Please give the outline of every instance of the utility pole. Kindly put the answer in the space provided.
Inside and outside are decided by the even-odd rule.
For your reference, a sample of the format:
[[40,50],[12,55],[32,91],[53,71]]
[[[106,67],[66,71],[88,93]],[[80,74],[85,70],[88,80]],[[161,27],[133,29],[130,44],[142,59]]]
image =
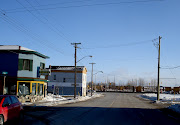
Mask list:
[[71,43],[71,45],[74,45],[75,49],[75,57],[74,55],[75,61],[75,69],[74,82],[74,98],[76,98],[76,72],[77,74],[76,67],[76,51],[78,47],[76,46],[82,43]]
[[4,82],[3,91],[3,95],[5,95],[5,82],[6,76],[4,74]]
[[116,89],[115,80],[115,75],[114,78],[114,89]]
[[91,97],[92,95],[93,83],[93,65],[97,63],[90,63],[88,64],[92,64],[92,68],[91,77]]
[[158,79],[157,92],[157,100],[159,101],[160,87],[160,41],[162,37],[159,36],[159,43],[158,56]]
[[97,85],[96,80],[96,73],[95,76],[95,92],[96,90],[96,83]]

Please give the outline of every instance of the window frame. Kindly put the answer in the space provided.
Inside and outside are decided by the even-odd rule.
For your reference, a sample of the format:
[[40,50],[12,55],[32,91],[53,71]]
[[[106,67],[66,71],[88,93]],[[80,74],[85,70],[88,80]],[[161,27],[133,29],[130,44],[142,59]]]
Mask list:
[[45,69],[45,63],[40,62],[40,69]]
[[53,80],[56,81],[56,75],[57,74],[53,75]]
[[27,59],[23,59],[23,70],[30,70],[30,60]]
[[66,78],[63,78],[63,82],[66,82]]
[[19,59],[18,62],[19,60],[18,65],[18,70],[22,70],[33,71],[33,60],[27,59]]

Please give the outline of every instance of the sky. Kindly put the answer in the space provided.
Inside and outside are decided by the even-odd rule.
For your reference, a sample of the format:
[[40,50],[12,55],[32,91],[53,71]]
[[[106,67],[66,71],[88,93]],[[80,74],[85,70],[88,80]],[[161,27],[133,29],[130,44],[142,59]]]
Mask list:
[[[157,79],[158,55],[157,42],[158,44],[158,37],[161,36],[161,46],[160,71],[161,85],[166,86],[180,86],[180,68],[172,68],[180,65],[180,58],[178,58],[180,43],[179,39],[180,33],[180,1],[178,0],[50,0],[0,0],[0,45],[18,45],[35,50],[50,57],[51,58],[46,60],[46,68],[49,65],[70,66],[74,66],[74,47],[70,44],[76,42],[81,43],[77,51],[77,61],[86,56],[92,55],[92,58],[87,57],[80,61],[77,65],[82,66],[86,66],[88,71],[87,76],[87,82],[91,81],[91,72],[92,66],[88,63],[96,63],[93,68],[96,74],[96,82],[104,82],[108,79],[111,83],[115,80],[116,84],[124,84],[129,80],[143,78],[147,83],[151,81],[151,79]],[[96,73],[99,71],[103,71],[103,73]]]

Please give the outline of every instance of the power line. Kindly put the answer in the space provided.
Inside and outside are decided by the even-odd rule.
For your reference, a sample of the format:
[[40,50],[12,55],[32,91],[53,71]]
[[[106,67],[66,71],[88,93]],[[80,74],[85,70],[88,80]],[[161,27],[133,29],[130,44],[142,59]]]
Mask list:
[[[42,20],[37,16],[30,11],[21,3],[17,0],[16,1],[21,5],[31,14],[42,23],[44,24],[58,35],[63,38],[70,43],[72,42],[67,38],[65,36],[63,33],[58,30],[58,29],[48,22],[48,20],[48,19],[43,16],[44,19],[49,23],[44,22],[43,20]],[[29,5],[30,3],[31,8],[32,6],[35,11],[36,9],[36,12],[40,14],[41,16],[43,15],[39,12],[37,10],[29,1],[26,0],[26,3],[27,1]],[[51,26],[48,25],[48,23],[50,24]],[[64,36],[60,35],[63,34]],[[60,32],[61,34],[58,33]],[[57,33],[57,31],[58,31],[58,32]]]
[[81,48],[84,49],[100,49],[103,48],[101,49],[111,48],[115,48],[127,46],[132,46],[142,44],[148,43],[153,41],[151,40],[146,40],[148,41],[135,42],[123,44],[116,45],[112,45],[101,47],[103,46],[99,47],[87,48]]
[[[91,0],[84,0],[74,1],[62,2],[49,4],[44,5],[40,5],[39,3],[37,0],[34,0],[39,4],[38,6],[33,6],[36,7],[42,7],[47,6],[58,5],[59,3],[59,5],[73,3],[84,2],[88,2]],[[6,11],[11,11],[25,9],[23,8],[14,8],[16,9],[10,9]],[[32,9],[33,7],[28,7],[26,8]]]
[[[62,8],[66,9],[64,8],[71,8],[86,7],[98,6],[113,5],[126,4],[141,3],[156,2],[161,2],[166,0],[145,0],[143,1],[134,1],[124,2],[120,2],[112,3],[114,2],[104,3],[90,4],[78,5],[64,6],[56,7],[42,8],[38,8],[35,10],[50,10],[55,9]],[[12,11],[7,12],[9,11],[7,10],[6,9],[6,13],[10,13],[23,12],[27,11],[27,10]],[[29,11],[36,11],[32,9],[30,10]]]
[[[40,45],[47,47],[48,49],[50,48],[64,55],[64,53],[58,49],[55,48],[50,45],[52,45],[50,41],[44,40],[41,39],[37,34],[33,33],[29,30],[23,25],[19,23],[15,19],[11,18],[2,12],[2,8],[0,11],[1,14],[0,14],[3,20],[19,30],[20,31],[22,32],[33,39],[40,42],[41,43],[43,43]],[[51,44],[46,44],[49,43]]]
[[[50,22],[48,19],[41,14],[48,22],[49,23],[54,27],[52,28],[54,28],[67,38],[70,37],[71,40],[68,39],[68,41],[72,41],[72,37],[69,32],[68,34],[67,31],[65,36],[65,33],[64,33],[57,28],[57,26],[56,26],[51,23]],[[64,28],[64,26],[58,22],[58,24],[63,30]],[[40,3],[36,0],[35,0],[38,5],[40,5]],[[55,21],[57,20],[53,18],[53,21]],[[38,11],[35,7],[34,5],[34,8]],[[39,11],[39,13],[40,13],[40,12]],[[51,18],[52,18],[52,17],[51,16]],[[78,40],[77,39],[77,41],[78,41]]]
[[[177,67],[164,68],[158,67],[161,69],[169,69],[170,72],[175,79],[175,80],[177,83],[176,78],[174,74],[171,69],[178,68],[180,67],[180,66],[175,66]],[[154,46],[156,47],[159,52],[159,47],[158,49],[159,45],[159,43],[157,43],[158,38],[157,38],[152,41]],[[163,57],[161,57],[166,64],[167,66],[167,63]]]
[[180,68],[180,66],[176,66],[175,67],[163,68],[160,69],[173,69]]
[[[48,22],[46,23],[40,20],[37,16],[34,15],[32,12],[31,14],[33,14],[33,16],[35,16],[39,21],[42,22],[43,24],[47,24],[46,26],[48,26],[53,31],[63,38],[68,42],[71,43],[71,40],[69,40],[63,32],[59,31],[59,29],[54,26],[53,26],[53,24],[50,23],[49,20],[45,17],[28,0],[26,0],[30,4],[30,6],[34,8],[34,10],[37,10],[36,12],[39,14]],[[50,24],[50,26],[47,23],[49,23]],[[57,33],[60,32],[61,34]],[[39,3],[37,2],[39,4]],[[61,35],[61,34],[63,34]],[[62,36],[62,35],[64,35]],[[58,31],[58,32],[57,31]],[[64,37],[63,37],[64,36]]]

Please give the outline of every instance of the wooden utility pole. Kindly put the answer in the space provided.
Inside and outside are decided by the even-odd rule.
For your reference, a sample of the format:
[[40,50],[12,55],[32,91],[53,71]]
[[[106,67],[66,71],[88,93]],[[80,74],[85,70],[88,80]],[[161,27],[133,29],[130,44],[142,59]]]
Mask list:
[[71,43],[71,45],[74,45],[75,49],[75,58],[74,56],[75,60],[75,69],[74,82],[74,98],[76,98],[76,79],[77,81],[76,76],[76,72],[77,74],[76,67],[76,51],[78,47],[77,46],[78,44],[82,44],[80,43]]
[[158,79],[157,92],[157,100],[159,101],[160,87],[160,42],[162,41],[160,41],[162,37],[159,36],[159,43],[158,56]]
[[93,64],[97,64],[95,63],[90,63],[88,64],[92,64],[92,68],[91,77],[91,96],[92,96],[93,84]]

